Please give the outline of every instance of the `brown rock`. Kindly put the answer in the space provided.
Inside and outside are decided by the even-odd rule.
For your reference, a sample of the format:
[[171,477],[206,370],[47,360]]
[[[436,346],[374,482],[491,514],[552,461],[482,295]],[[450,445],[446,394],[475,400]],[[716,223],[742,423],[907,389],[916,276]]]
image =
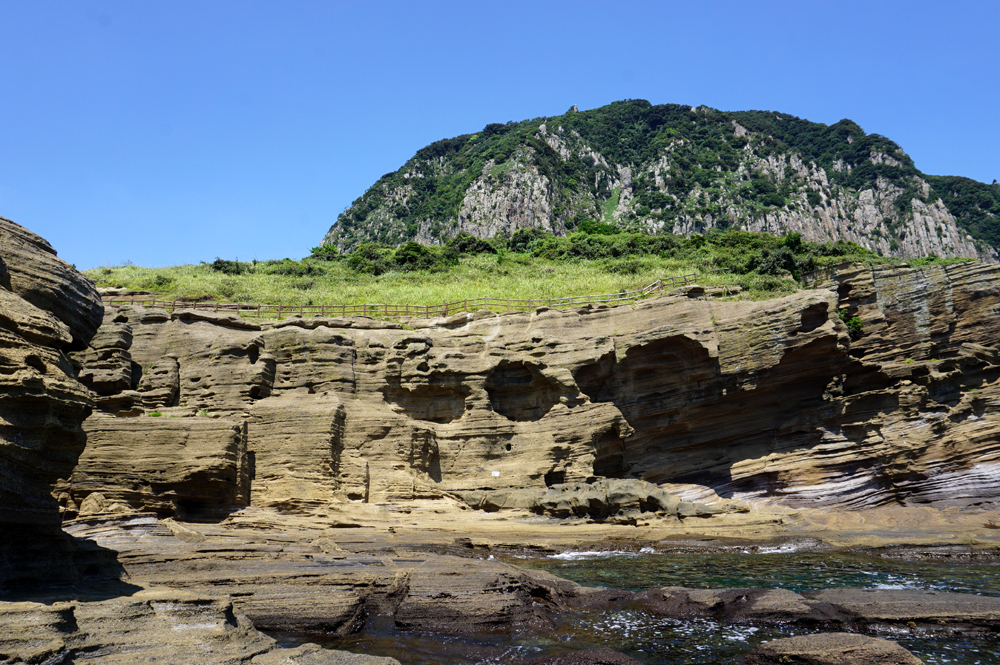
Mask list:
[[174,589],[152,588],[139,590],[133,594],[105,600],[42,603],[34,602],[0,603],[0,625],[5,626],[0,636],[0,654],[10,663],[59,663],[98,658],[101,663],[128,665],[139,663],[198,663],[208,665],[276,665],[281,662],[305,665],[399,665],[395,659],[363,656],[306,645],[293,649],[281,649],[273,639],[257,631],[246,618],[235,614],[229,601]]
[[[123,504],[134,510],[190,519],[215,519],[223,517],[235,507],[246,504],[249,485],[249,474],[244,421],[230,418],[148,416],[121,418],[99,413],[87,421],[88,443],[69,479],[57,484],[54,493],[61,498],[68,517],[89,512],[105,512],[104,505]],[[91,511],[84,510],[87,500],[97,493],[102,498]],[[80,506],[79,511],[73,511],[72,505]],[[134,449],[141,445],[141,453]]]
[[775,665],[789,663],[799,663],[803,665],[919,665],[923,662],[895,642],[851,633],[820,633],[773,640],[758,647],[746,657],[746,665]]
[[74,269],[55,257],[55,252],[45,241],[10,221],[0,218],[0,259],[5,267],[0,279],[0,507],[0,560],[0,591],[42,580],[50,584],[75,578],[70,542],[59,530],[59,508],[50,491],[57,478],[70,476],[86,440],[81,424],[94,407],[88,390],[75,379],[75,367],[63,351],[86,343],[96,330],[103,310],[92,284]]
[[49,312],[69,328],[75,349],[84,349],[102,322],[103,305],[94,285],[71,266],[57,257],[56,252],[48,242],[12,221],[0,217],[0,259],[6,267],[5,275],[0,278],[0,287],[16,294],[39,309]]
[[[1000,499],[1000,325],[993,309],[1000,305],[1000,273],[995,266],[962,264],[922,269],[843,267],[827,284],[832,290],[807,291],[761,303],[666,296],[623,307],[478,316],[412,331],[386,325],[350,325],[335,319],[298,319],[262,324],[259,331],[224,317],[156,315],[139,307],[121,308],[114,318],[133,327],[131,360],[146,369],[177,356],[176,404],[247,419],[247,452],[258,470],[259,504],[311,511],[346,499],[371,503],[463,496],[472,507],[489,510],[530,508],[552,486],[614,478],[690,487],[690,495],[771,502],[794,506],[968,505]],[[702,505],[682,501],[676,512],[684,517],[708,517],[736,509],[738,503]],[[864,335],[854,340],[837,314],[842,307],[865,320]],[[309,424],[293,437],[296,420]],[[159,370],[142,379],[155,384]],[[123,441],[121,450],[142,450]]]

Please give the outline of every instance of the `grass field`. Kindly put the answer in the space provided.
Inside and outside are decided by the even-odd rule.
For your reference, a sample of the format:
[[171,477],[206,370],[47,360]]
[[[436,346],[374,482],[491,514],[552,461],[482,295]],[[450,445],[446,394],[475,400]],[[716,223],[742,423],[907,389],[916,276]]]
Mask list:
[[442,271],[389,272],[378,276],[357,273],[342,263],[333,262],[322,265],[323,274],[298,277],[254,271],[239,275],[228,275],[213,271],[208,264],[179,266],[166,268],[147,268],[131,265],[98,268],[84,273],[99,285],[157,292],[165,299],[305,305],[318,305],[378,303],[428,305],[484,296],[517,299],[540,299],[579,295],[614,293],[641,288],[661,278],[697,273],[697,282],[704,285],[735,284],[739,282],[755,284],[746,297],[763,298],[793,292],[800,288],[795,282],[766,276],[751,277],[708,273],[687,262],[651,257],[616,262],[585,260],[570,262],[510,254],[500,260],[495,255],[477,255],[460,259],[458,265]]
[[[238,264],[239,272],[231,275],[208,263],[161,268],[146,268],[133,265],[95,268],[84,273],[98,285],[154,292],[162,299],[294,305],[343,305],[372,304],[431,305],[486,296],[494,298],[538,299],[615,293],[639,289],[659,279],[693,273],[703,286],[741,285],[741,298],[763,299],[791,293],[804,287],[786,272],[772,271],[769,275],[737,268],[745,258],[761,257],[760,249],[747,248],[748,244],[765,242],[777,246],[782,240],[758,234],[733,236],[744,243],[736,248],[711,242],[682,245],[678,251],[622,256],[615,258],[551,257],[552,251],[452,254],[450,261],[439,261],[429,269],[418,270],[391,263],[394,249],[382,248],[388,270],[380,275],[360,271],[348,255],[329,260],[313,257],[300,260],[266,261]],[[853,259],[874,263],[907,263],[900,259],[876,257],[870,254],[858,256],[810,256],[810,266],[837,263]],[[570,240],[558,239],[563,250],[573,246]],[[916,259],[908,262],[916,266],[934,259]],[[431,248],[443,257],[444,249]]]

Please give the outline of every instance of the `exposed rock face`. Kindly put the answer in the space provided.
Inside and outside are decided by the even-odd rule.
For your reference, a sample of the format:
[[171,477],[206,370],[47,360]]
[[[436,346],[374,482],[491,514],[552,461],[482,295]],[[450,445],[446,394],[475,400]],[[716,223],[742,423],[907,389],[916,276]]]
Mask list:
[[103,305],[94,285],[74,268],[56,256],[56,252],[47,241],[10,220],[0,217],[0,256],[5,269],[0,269],[0,286],[16,294],[37,308],[50,313],[67,327],[72,339],[69,349],[85,348],[101,324]]
[[216,593],[231,596],[235,613],[247,615],[259,629],[347,636],[375,623],[402,631],[427,631],[467,634],[552,630],[560,613],[570,610],[610,610],[626,608],[679,619],[704,619],[754,625],[827,625],[836,630],[875,631],[916,629],[926,634],[992,635],[1000,626],[1000,597],[910,590],[838,589],[799,593],[773,588],[696,589],[672,587],[633,591],[584,587],[542,571],[525,569],[492,560],[462,558],[412,549],[403,542],[380,539],[371,528],[323,528],[319,520],[260,513],[223,524],[176,525],[149,516],[82,520],[67,525],[71,532],[93,538],[101,545],[117,549],[133,583],[195,591],[209,587]]
[[[827,126],[772,112],[725,113],[705,107],[653,106],[642,100],[631,100],[584,112],[487,127],[480,133],[443,140],[422,149],[396,172],[384,175],[338,217],[321,242],[345,250],[367,241],[440,243],[461,232],[484,238],[511,234],[520,228],[536,228],[560,234],[571,232],[581,220],[600,220],[620,226],[685,235],[715,228],[735,228],[779,234],[800,233],[805,240],[819,242],[850,240],[883,255],[965,257],[997,262],[997,249],[985,236],[976,242],[967,229],[980,233],[967,217],[968,206],[955,204],[956,196],[974,197],[980,224],[993,225],[998,220],[992,192],[986,184],[969,181],[958,187],[962,194],[952,193],[955,179],[924,176],[899,146],[878,135],[868,135],[849,119]],[[446,203],[440,192],[447,191],[455,203]]]
[[805,665],[921,665],[922,661],[905,649],[892,641],[849,633],[823,633],[775,640],[760,646],[746,658],[747,665],[767,665],[793,662]]
[[0,653],[8,663],[72,663],[94,661],[110,664],[159,663],[200,663],[214,665],[400,665],[395,659],[359,655],[307,645],[293,649],[280,649],[273,639],[257,631],[246,618],[235,614],[230,601],[178,590],[158,588],[141,590],[129,596],[90,602],[58,602],[47,604],[32,602],[0,603],[0,622],[5,627],[0,639]]
[[[87,421],[93,440],[80,462],[81,473],[101,468],[84,483],[79,475],[62,490],[67,510],[93,490],[163,514],[182,513],[154,497],[167,490],[134,492],[133,455],[148,455],[140,443],[153,428],[171,428],[179,439],[207,427],[194,414],[202,409],[220,418],[219,458],[184,467],[183,482],[157,453],[141,466],[151,488],[163,476],[172,488],[205,486],[204,477],[230,490],[194,493],[204,511],[224,514],[230,501],[309,511],[342,500],[377,502],[460,496],[479,509],[534,508],[552,486],[611,478],[639,479],[671,492],[703,488],[691,494],[801,506],[966,505],[999,500],[1000,382],[1000,270],[984,264],[966,263],[920,269],[846,266],[822,278],[821,288],[766,302],[720,301],[675,294],[625,307],[463,317],[461,321],[409,321],[414,330],[368,320],[296,319],[260,325],[202,314],[122,308],[106,317],[106,330],[132,329],[131,361],[147,370],[138,387],[163,381],[177,406],[172,418],[128,418],[116,400],[131,395],[135,405],[152,391],[110,395],[109,415]],[[854,340],[837,314],[843,308],[864,320],[863,336]],[[706,513],[694,505],[677,508],[681,517]]]
[[79,345],[85,345],[96,331],[103,309],[92,283],[57,257],[48,243],[14,223],[0,217],[0,262],[4,267],[0,280],[0,468],[0,553],[5,563],[0,568],[0,590],[40,580],[54,581],[71,578],[74,573],[69,541],[61,533],[58,507],[51,494],[51,486],[58,478],[70,475],[87,440],[80,425],[94,406],[87,389],[75,380],[76,370],[64,351]]

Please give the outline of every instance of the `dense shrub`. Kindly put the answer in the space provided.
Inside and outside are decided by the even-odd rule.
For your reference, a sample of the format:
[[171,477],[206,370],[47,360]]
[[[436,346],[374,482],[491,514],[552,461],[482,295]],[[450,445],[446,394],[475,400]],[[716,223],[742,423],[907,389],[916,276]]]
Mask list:
[[552,236],[541,229],[535,228],[521,228],[514,231],[508,243],[508,250],[517,253],[528,253],[532,251],[539,240],[548,236]]
[[463,232],[454,237],[447,242],[446,246],[452,249],[459,254],[497,254],[497,248],[487,240],[475,237]]
[[312,248],[311,251],[310,258],[325,261],[333,261],[340,258],[340,254],[336,246],[328,244]]
[[270,274],[297,277],[313,276],[325,274],[326,270],[322,267],[318,265],[304,261],[296,261],[289,259],[283,259],[281,260],[270,260],[259,264],[259,269],[266,274]]
[[591,235],[614,235],[620,233],[622,229],[612,224],[587,219],[580,222],[577,227],[578,231]]
[[252,263],[226,260],[217,257],[209,266],[211,270],[229,275],[236,275],[248,273],[252,268]]
[[384,245],[373,243],[361,243],[348,260],[348,266],[356,272],[378,276],[393,269],[392,254],[392,249]]

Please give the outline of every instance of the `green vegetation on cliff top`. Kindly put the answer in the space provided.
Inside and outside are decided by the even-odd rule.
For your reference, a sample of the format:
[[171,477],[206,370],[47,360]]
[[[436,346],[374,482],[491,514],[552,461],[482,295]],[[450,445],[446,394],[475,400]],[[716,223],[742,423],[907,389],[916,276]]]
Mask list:
[[[341,255],[333,247],[317,247],[307,259],[245,262],[219,259],[211,263],[163,268],[144,268],[132,265],[96,268],[85,273],[99,285],[156,292],[165,299],[300,305],[329,305],[375,303],[430,305],[483,296],[518,299],[613,293],[637,289],[664,277],[694,273],[698,283],[708,286],[741,284],[746,298],[767,298],[789,293],[802,287],[794,278],[802,279],[814,268],[853,260],[874,263],[905,263],[899,259],[880,258],[852,243],[819,244],[803,242],[797,234],[781,237],[733,230],[686,237],[660,236],[623,232],[605,223],[585,222],[582,230],[563,238],[533,229],[521,229],[510,237],[487,241],[462,235],[441,246],[425,246],[411,242],[398,247],[364,243],[354,253]],[[912,265],[941,260],[930,258],[910,261]]]
[[[552,200],[551,221],[571,231],[584,219],[610,216],[618,195],[608,183],[615,177],[615,165],[628,166],[638,175],[631,186],[636,203],[619,223],[657,226],[669,233],[681,221],[699,230],[700,219],[713,218],[712,226],[724,229],[730,224],[733,206],[744,216],[757,219],[778,209],[806,211],[796,195],[807,194],[810,206],[820,206],[819,192],[806,188],[799,192],[793,180],[746,175],[733,179],[748,144],[760,159],[794,154],[826,170],[830,189],[854,195],[880,181],[902,190],[893,203],[899,218],[889,223],[890,232],[901,237],[912,199],[932,203],[940,197],[961,226],[976,239],[1000,250],[1000,189],[965,178],[924,176],[895,142],[877,134],[866,134],[856,123],[845,119],[830,126],[771,111],[728,112],[671,104],[655,106],[644,100],[626,100],[583,112],[572,110],[561,116],[487,125],[481,132],[440,140],[419,150],[403,167],[382,177],[338,217],[325,240],[348,250],[367,240],[399,245],[423,232],[440,243],[454,234],[456,219],[471,184],[492,164],[492,172],[501,173],[526,149],[537,172],[548,177]],[[542,124],[566,138],[576,137],[608,162],[604,163],[572,150],[562,156],[538,136]],[[669,171],[657,182],[641,169],[669,155]],[[604,202],[595,210],[580,208],[582,200]],[[916,177],[930,181],[932,191],[924,192]]]

